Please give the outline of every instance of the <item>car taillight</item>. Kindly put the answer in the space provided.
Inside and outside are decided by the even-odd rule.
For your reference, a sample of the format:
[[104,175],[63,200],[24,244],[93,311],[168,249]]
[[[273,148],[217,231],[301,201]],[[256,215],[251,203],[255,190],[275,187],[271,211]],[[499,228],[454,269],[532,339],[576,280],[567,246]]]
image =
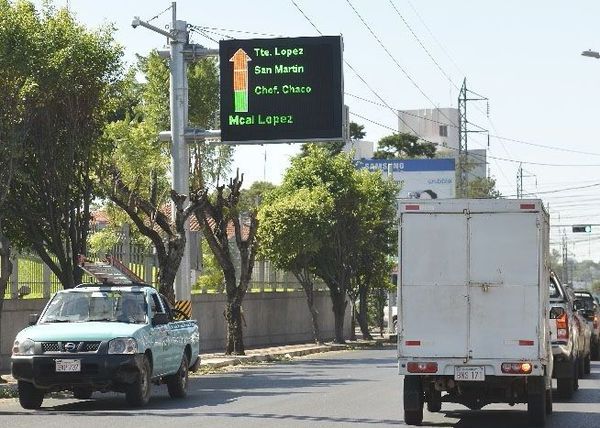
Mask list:
[[434,362],[409,362],[407,365],[407,371],[410,373],[436,373],[438,369],[438,364]]
[[563,313],[556,319],[557,337],[559,339],[564,340],[569,340],[568,318],[567,314],[563,309]]
[[532,369],[532,364],[527,362],[521,363],[510,363],[502,363],[501,368],[502,372],[506,374],[527,374],[531,373]]
[[595,314],[593,321],[593,327],[595,331],[598,327],[599,321],[600,321],[597,314],[596,316]]

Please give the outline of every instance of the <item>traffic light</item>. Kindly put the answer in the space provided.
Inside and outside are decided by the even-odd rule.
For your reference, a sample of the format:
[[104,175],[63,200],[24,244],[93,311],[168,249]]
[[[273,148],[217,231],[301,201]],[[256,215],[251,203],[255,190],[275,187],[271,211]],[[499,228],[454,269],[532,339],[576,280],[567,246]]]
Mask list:
[[582,233],[580,232],[590,233],[592,229],[591,225],[573,225],[572,227],[572,231],[575,233]]

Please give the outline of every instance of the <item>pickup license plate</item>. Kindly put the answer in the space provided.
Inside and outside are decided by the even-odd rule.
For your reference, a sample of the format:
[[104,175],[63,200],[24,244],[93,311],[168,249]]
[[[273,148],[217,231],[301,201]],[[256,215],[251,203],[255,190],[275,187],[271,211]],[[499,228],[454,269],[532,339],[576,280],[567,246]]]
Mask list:
[[81,372],[81,360],[77,359],[55,359],[56,367],[56,372]]
[[480,366],[462,366],[460,367],[455,367],[454,379],[458,381],[485,381],[485,371],[484,367]]

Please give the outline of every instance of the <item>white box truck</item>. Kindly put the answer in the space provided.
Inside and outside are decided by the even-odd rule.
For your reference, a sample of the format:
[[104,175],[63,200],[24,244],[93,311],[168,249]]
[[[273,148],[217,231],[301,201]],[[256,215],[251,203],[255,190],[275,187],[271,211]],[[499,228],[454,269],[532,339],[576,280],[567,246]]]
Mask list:
[[552,408],[551,380],[552,358],[550,334],[547,321],[549,284],[549,219],[541,200],[448,199],[444,200],[399,200],[398,346],[399,373],[404,376],[404,415],[406,424],[417,425],[422,423],[424,403],[431,412],[441,411],[442,402],[460,403],[471,409],[480,409],[489,403],[526,403],[530,422],[537,426],[544,426],[546,415]]

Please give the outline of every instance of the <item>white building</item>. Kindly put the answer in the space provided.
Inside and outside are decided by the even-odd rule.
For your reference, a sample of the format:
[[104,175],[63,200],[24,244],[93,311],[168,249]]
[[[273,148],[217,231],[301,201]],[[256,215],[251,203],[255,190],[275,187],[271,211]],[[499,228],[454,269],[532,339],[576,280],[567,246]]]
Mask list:
[[[400,133],[405,133],[419,136],[421,139],[438,144],[438,153],[443,156],[457,158],[459,147],[459,110],[455,108],[439,108],[435,109],[398,110],[399,123],[398,128]],[[479,177],[483,178],[487,177],[487,162],[485,149],[469,149],[468,152],[469,163],[471,167],[468,178],[469,180],[475,177]]]
[[374,143],[369,141],[359,140],[351,140],[346,143],[343,149],[344,152],[353,152],[353,160],[368,159],[373,158],[374,148]]
[[416,134],[422,138],[445,147],[458,151],[459,147],[459,134],[458,130],[459,118],[459,111],[455,108],[439,108],[437,109],[401,110],[398,112],[399,120],[399,126],[398,128],[400,133]]

